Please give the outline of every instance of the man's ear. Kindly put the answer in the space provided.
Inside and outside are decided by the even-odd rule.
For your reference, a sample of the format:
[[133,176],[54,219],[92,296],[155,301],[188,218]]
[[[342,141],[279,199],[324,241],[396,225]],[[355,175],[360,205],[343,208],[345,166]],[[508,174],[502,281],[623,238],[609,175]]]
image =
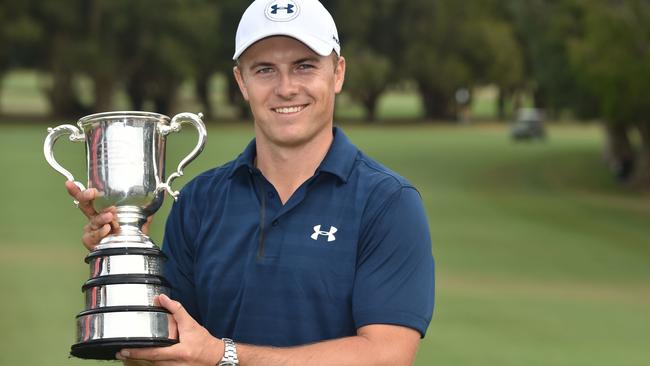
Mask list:
[[238,65],[233,68],[233,74],[244,99],[247,101],[249,101],[248,93],[246,87],[243,77],[241,73],[241,70]]
[[335,69],[335,93],[337,94],[341,92],[344,82],[345,78],[346,64],[344,56],[340,56],[337,61]]

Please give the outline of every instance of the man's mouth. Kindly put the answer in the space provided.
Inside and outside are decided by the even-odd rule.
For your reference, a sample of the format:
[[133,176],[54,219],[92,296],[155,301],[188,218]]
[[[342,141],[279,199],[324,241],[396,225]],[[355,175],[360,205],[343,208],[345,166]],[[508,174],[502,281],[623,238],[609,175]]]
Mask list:
[[306,104],[304,105],[295,106],[283,107],[273,108],[272,110],[277,113],[284,114],[288,114],[297,113],[303,110],[307,105]]

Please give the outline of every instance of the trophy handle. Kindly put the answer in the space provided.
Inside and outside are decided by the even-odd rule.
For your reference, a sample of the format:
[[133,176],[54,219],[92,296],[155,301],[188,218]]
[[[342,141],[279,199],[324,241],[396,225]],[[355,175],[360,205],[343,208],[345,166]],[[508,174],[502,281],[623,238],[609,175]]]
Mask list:
[[181,113],[174,116],[168,126],[159,124],[158,127],[159,132],[164,136],[172,132],[180,132],[183,123],[190,123],[198,130],[198,141],[195,147],[179,164],[176,171],[170,175],[165,183],[160,183],[157,189],[164,189],[176,200],[179,194],[179,191],[175,191],[170,187],[173,180],[183,175],[183,171],[184,167],[194,160],[202,151],[205,145],[207,134],[206,128],[202,121],[203,115],[202,113],[195,114],[191,113]]
[[[64,168],[55,160],[53,150],[54,145],[58,138],[65,135],[70,135],[69,140],[73,142],[85,142],[85,137],[81,130],[72,125],[65,124],[52,128],[48,128],[48,134],[44,143],[44,156],[48,163],[58,172],[67,178],[67,180],[71,181],[81,189],[82,191],[86,189],[83,184],[75,180],[72,174]],[[74,204],[79,204],[76,200]]]

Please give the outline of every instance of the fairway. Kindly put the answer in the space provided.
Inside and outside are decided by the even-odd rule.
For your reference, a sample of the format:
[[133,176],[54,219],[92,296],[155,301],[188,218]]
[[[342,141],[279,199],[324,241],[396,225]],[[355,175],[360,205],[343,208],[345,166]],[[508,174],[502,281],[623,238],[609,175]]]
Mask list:
[[[513,143],[505,125],[441,126],[423,124],[404,126],[342,126],[350,138],[364,151],[413,182],[420,189],[429,216],[437,275],[436,309],[427,335],[421,344],[416,365],[504,366],[537,365],[598,366],[650,364],[650,310],[650,196],[624,191],[614,183],[602,164],[602,134],[597,126],[567,125],[551,126],[547,142]],[[98,363],[67,358],[74,335],[74,316],[83,308],[81,285],[89,275],[79,237],[85,222],[65,192],[63,178],[46,164],[42,150],[47,125],[0,125],[0,191],[3,195],[0,207],[0,319],[0,365],[94,365]],[[186,175],[176,180],[179,186],[200,172],[234,158],[253,135],[249,124],[208,125],[208,141],[204,153],[185,170]],[[61,140],[56,147],[56,158],[73,172],[78,180],[84,181],[84,146]],[[195,143],[195,132],[189,128],[169,138],[167,157],[168,173]],[[162,242],[162,228],[171,202],[167,197],[164,207],[158,212],[151,236],[157,244]]]

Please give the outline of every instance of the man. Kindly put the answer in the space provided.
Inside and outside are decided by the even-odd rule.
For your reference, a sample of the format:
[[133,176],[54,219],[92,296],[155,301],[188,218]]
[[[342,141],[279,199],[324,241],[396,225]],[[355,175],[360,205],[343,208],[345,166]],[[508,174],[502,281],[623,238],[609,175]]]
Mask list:
[[[184,187],[167,220],[163,249],[169,258],[164,271],[173,288],[172,297],[160,296],[158,302],[172,313],[178,324],[180,343],[171,347],[123,350],[116,356],[123,360],[149,360],[158,365],[334,365],[412,365],[420,338],[424,336],[433,309],[434,271],[428,226],[420,196],[409,182],[362,154],[333,123],[334,99],[344,85],[345,59],[341,57],[337,31],[332,17],[317,0],[255,0],[243,14],[236,36],[234,77],[254,116],[255,138],[236,160],[199,175]],[[90,205],[95,191],[80,192],[72,183],[66,185],[90,220],[81,239],[89,249],[116,227],[112,211],[97,214]]]

